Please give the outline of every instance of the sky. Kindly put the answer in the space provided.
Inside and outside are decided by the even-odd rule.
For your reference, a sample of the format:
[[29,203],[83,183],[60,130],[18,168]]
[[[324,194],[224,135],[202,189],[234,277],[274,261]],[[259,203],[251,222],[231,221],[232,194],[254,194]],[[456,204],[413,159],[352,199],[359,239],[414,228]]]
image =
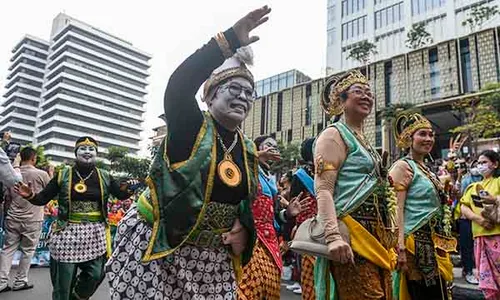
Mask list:
[[0,49],[0,84],[4,87],[13,47],[26,33],[48,40],[50,34],[52,21],[58,13],[62,12],[111,34],[115,35],[130,42],[136,47],[152,55],[146,109],[141,146],[145,155],[153,128],[162,125],[162,121],[157,117],[163,112],[163,94],[170,75],[183,60],[212,37],[216,33],[225,30],[251,10],[267,4],[272,8],[269,21],[254,31],[261,39],[253,45],[255,60],[252,70],[256,81],[291,69],[298,69],[313,78],[318,78],[325,74],[326,56],[326,0],[249,0],[245,1],[229,0],[183,0],[179,1],[95,0],[78,1],[72,0],[24,0],[5,3],[0,11],[0,26],[1,30]]

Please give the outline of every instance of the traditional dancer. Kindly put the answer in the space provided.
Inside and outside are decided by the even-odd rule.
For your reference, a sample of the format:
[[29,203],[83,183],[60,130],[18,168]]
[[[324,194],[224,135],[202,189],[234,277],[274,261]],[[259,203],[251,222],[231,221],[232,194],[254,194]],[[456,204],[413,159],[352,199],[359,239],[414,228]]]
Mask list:
[[409,155],[395,162],[390,171],[398,201],[398,220],[399,234],[397,251],[398,255],[398,277],[395,281],[395,299],[448,299],[448,290],[445,282],[452,280],[453,267],[448,253],[456,250],[456,241],[451,234],[451,202],[440,181],[424,164],[424,159],[431,151],[434,144],[434,133],[430,122],[418,113],[400,116],[395,123],[395,133],[398,147],[409,150]]
[[270,162],[280,160],[280,154],[277,146],[277,142],[270,136],[262,136],[255,139],[255,144],[259,152],[259,179],[258,192],[256,197],[252,203],[252,209],[257,235],[257,239],[251,260],[243,269],[243,276],[239,285],[238,298],[251,300],[256,299],[280,299],[281,274],[282,266],[283,265],[277,235],[275,228],[275,220],[280,224],[286,223],[288,219],[295,217],[302,209],[301,204],[298,200],[292,201],[287,208],[279,211],[274,210],[278,203],[277,198],[278,187],[276,181],[270,172]]
[[[291,196],[300,195],[300,199],[304,202],[305,209],[296,216],[295,220],[297,228],[306,220],[317,215],[317,206],[316,195],[314,189],[314,182],[313,178],[314,174],[313,155],[313,148],[314,138],[304,140],[301,146],[301,156],[303,160],[302,166],[293,174]],[[303,254],[300,261],[301,265],[300,289],[303,300],[311,300],[316,299],[314,288],[314,271],[315,257],[307,254]],[[298,293],[296,289],[293,293]]]
[[[147,182],[149,188],[139,197],[137,208],[132,207],[118,225],[115,241],[116,248],[106,266],[111,289],[111,299],[235,299],[237,292],[237,276],[241,276],[241,264],[249,261],[255,239],[255,233],[250,204],[257,191],[258,161],[254,143],[240,132],[239,127],[248,114],[254,99],[254,79],[246,65],[252,61],[251,49],[246,46],[258,40],[256,36],[249,36],[250,31],[267,21],[270,9],[266,6],[250,13],[225,32],[217,35],[183,62],[172,74],[165,93],[165,112],[168,128],[168,134],[155,157]],[[208,113],[203,113],[199,110],[195,95],[204,81],[203,99],[208,107]]]
[[[133,180],[122,186],[106,171],[95,167],[98,145],[92,137],[84,136],[76,141],[75,149],[76,161],[74,167],[64,167],[48,184],[40,193],[34,193],[30,186],[23,183],[19,184],[15,187],[17,193],[35,205],[43,206],[58,196],[58,214],[49,242],[51,279],[53,286],[52,300],[87,299],[93,295],[104,278],[104,267],[106,256],[111,254],[111,238],[107,219],[107,203],[111,195],[119,199],[127,199],[133,192],[128,188],[137,183]],[[77,270],[81,271],[77,277]]]
[[[371,299],[392,299],[391,278],[391,257],[388,249],[392,247],[397,236],[395,199],[391,198],[386,176],[380,157],[363,135],[363,123],[372,110],[374,99],[367,79],[358,71],[351,71],[339,77],[331,77],[326,82],[322,94],[321,105],[330,116],[337,116],[344,113],[345,121],[338,121],[323,131],[318,138],[315,147],[315,187],[318,204],[318,215],[325,228],[325,237],[332,260],[316,259],[317,274],[324,274],[321,278],[314,278],[317,296],[323,299],[330,297],[329,287],[330,278],[325,269],[330,269],[335,282],[335,292],[339,300],[354,299],[364,299],[369,295]],[[348,230],[340,230],[345,225]]]

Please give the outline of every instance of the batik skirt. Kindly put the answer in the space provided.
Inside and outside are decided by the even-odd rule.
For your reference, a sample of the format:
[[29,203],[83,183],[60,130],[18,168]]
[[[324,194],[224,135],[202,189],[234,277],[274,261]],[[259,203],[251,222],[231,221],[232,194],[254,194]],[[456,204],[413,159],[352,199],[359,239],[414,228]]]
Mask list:
[[[110,286],[111,300],[140,300],[144,299],[153,300],[196,299],[200,300],[209,299],[218,299],[223,300],[236,299],[237,287],[231,254],[226,247],[200,247],[193,244],[185,244],[167,257],[146,262],[142,260],[152,234],[152,228],[148,222],[140,218],[136,209],[132,207],[127,214],[119,223],[116,234],[114,251],[106,266],[106,271]],[[206,215],[206,220],[222,220],[228,227],[232,225],[234,218],[222,218],[212,215],[228,209],[220,209],[221,203],[210,203]]]
[[476,237],[474,241],[475,260],[479,275],[479,287],[482,291],[486,300],[495,299],[500,299],[500,235],[496,235],[492,236],[484,236]]

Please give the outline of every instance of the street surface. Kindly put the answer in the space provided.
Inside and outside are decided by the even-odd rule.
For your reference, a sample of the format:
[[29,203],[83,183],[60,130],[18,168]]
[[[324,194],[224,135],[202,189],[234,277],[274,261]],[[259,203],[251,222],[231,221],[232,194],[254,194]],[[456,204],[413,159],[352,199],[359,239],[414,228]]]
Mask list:
[[[31,268],[29,276],[29,280],[36,286],[33,289],[29,290],[13,292],[12,291],[3,293],[0,294],[0,300],[50,300],[52,288],[50,280],[49,268]],[[110,299],[107,280],[106,279],[91,299],[92,300],[106,300]],[[299,300],[302,298],[286,290],[283,285],[281,293],[281,299],[290,300]]]

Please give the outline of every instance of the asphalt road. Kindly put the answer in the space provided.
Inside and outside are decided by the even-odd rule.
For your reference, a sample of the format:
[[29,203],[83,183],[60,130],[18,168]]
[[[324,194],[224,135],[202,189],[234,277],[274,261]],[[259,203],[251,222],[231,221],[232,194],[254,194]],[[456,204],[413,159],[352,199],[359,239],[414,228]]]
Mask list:
[[[34,284],[34,288],[30,290],[11,292],[0,293],[0,300],[50,300],[52,288],[50,280],[49,268],[31,268],[29,276],[29,280]],[[104,281],[91,299],[94,300],[106,300],[110,299],[107,281]],[[299,300],[302,298],[286,290],[283,285],[281,295],[281,299],[290,300]]]

